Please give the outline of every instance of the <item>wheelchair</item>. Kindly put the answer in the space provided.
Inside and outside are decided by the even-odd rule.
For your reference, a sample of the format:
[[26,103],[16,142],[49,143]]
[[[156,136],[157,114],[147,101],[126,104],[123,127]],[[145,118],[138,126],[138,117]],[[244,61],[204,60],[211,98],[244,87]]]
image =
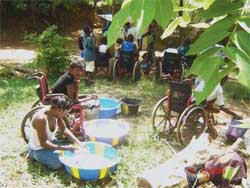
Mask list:
[[108,53],[103,53],[99,52],[99,51],[97,48],[95,55],[96,55],[95,66],[95,74],[98,74],[100,72],[104,72],[108,78],[109,74],[110,76],[110,67],[111,69],[110,65],[111,55]]
[[[21,133],[23,138],[26,143],[28,143],[30,137],[29,135],[30,129],[32,125],[32,119],[34,114],[41,109],[46,105],[49,105],[51,100],[54,96],[61,96],[65,94],[59,93],[54,94],[50,93],[50,88],[49,88],[47,76],[42,72],[38,72],[33,74],[29,77],[26,79],[35,79],[39,81],[39,83],[36,87],[36,92],[39,99],[32,105],[32,108],[24,117],[21,124]],[[73,104],[69,112],[69,116],[66,118],[64,118],[65,125],[77,136],[83,137],[82,136],[84,135],[84,131],[82,127],[83,122],[86,120],[85,115],[85,113],[80,104]],[[82,96],[81,102],[87,102],[91,100],[96,100],[96,96],[92,95],[88,96]]]
[[140,80],[142,74],[140,65],[136,58],[134,53],[132,52],[120,51],[117,59],[112,65],[112,76],[113,80],[117,80],[120,79],[127,74],[132,74],[132,78],[135,82]]
[[176,49],[171,48],[165,50],[163,57],[159,57],[156,61],[156,66],[155,77],[156,81],[167,80],[173,80],[177,81],[179,80],[183,80],[185,67],[185,59],[181,57],[178,53]]
[[170,81],[170,89],[166,92],[166,96],[165,96],[158,101],[155,106],[152,113],[152,121],[153,129],[159,139],[164,138],[170,138],[169,135],[174,135],[175,139],[179,145],[185,146],[188,145],[194,136],[198,138],[205,130],[215,139],[217,135],[216,129],[214,127],[215,123],[214,114],[219,112],[215,111],[213,105],[214,101],[205,102],[200,105],[193,104],[192,99],[192,84],[191,80],[185,80],[183,81]]

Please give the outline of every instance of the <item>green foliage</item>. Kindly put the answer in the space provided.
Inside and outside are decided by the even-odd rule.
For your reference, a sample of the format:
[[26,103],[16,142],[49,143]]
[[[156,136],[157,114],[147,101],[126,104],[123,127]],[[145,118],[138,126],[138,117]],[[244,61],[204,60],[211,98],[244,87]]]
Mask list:
[[[250,82],[247,74],[250,72],[250,58],[249,47],[250,29],[249,25],[250,21],[249,8],[250,3],[249,0],[194,0],[184,1],[184,6],[180,7],[176,1],[167,1],[153,0],[149,3],[147,0],[143,0],[139,2],[135,0],[130,0],[123,4],[122,8],[115,16],[108,34],[108,45],[111,46],[116,40],[119,35],[117,31],[120,31],[127,18],[131,14],[134,21],[141,32],[148,26],[153,18],[165,29],[163,35],[160,37],[163,39],[171,35],[178,26],[183,27],[194,26],[201,21],[206,23],[209,26],[191,46],[188,54],[190,54],[201,56],[193,65],[189,73],[200,76],[207,82],[202,93],[196,93],[197,102],[203,101],[223,77],[236,69],[239,69],[239,76],[238,76],[240,83],[250,89]],[[225,62],[219,57],[213,53],[201,53],[206,49],[210,48],[224,39],[228,39],[228,42],[224,51],[231,61]],[[198,14],[199,19],[191,20],[191,15],[199,13],[200,11],[202,13]],[[182,16],[176,16],[175,11],[183,11]],[[147,5],[151,5],[150,12],[147,6]],[[170,19],[172,20],[168,26],[167,24]],[[223,64],[224,69],[220,70]],[[240,31],[240,26],[244,30]]]
[[[124,24],[130,16],[132,17],[133,21],[137,26],[139,29],[140,33],[143,33],[150,23],[155,19],[157,23],[163,27],[163,28],[166,26],[170,19],[173,13],[173,5],[171,0],[141,0],[139,1],[133,0],[129,1],[125,1],[123,5],[121,10],[117,13],[116,13],[114,17],[108,33],[108,46],[110,46],[115,43],[116,39],[121,35],[121,30]],[[158,6],[161,5],[163,6]]]
[[217,22],[213,25],[208,28],[196,41],[192,46],[191,44],[191,48],[188,52],[188,55],[192,55],[197,54],[203,50],[215,44],[220,41],[226,37],[230,34],[229,30],[234,24],[236,20],[236,18],[232,16],[229,16]]
[[63,72],[66,67],[69,63],[69,53],[67,49],[65,47],[66,43],[71,40],[71,38],[62,36],[58,34],[57,29],[57,27],[53,25],[53,26],[48,27],[41,35],[34,34],[30,34],[25,36],[25,40],[39,46],[39,48],[37,52],[37,58],[35,59],[36,63],[39,67],[43,68],[47,74],[52,75],[60,74],[60,72]]
[[243,6],[244,6],[244,2],[242,0],[238,1],[233,1],[233,2],[230,0],[216,0],[209,8],[209,9],[201,13],[201,17],[206,18],[210,18],[222,16],[230,13],[231,15],[234,11],[235,12],[237,13],[239,9]]
[[172,5],[171,0],[156,0],[156,6],[155,19],[159,25],[161,25],[162,28],[165,28],[169,22],[172,16],[173,12],[173,3]]
[[22,78],[12,78],[7,75],[3,76],[5,75],[1,74],[0,85],[1,85],[0,90],[0,112],[4,110],[9,107],[14,106],[18,106],[23,105],[23,104],[31,99],[35,100],[35,85],[34,81],[28,81]]
[[244,86],[234,81],[227,81],[223,88],[224,88],[224,92],[226,96],[226,98],[232,99],[238,101],[236,102],[240,102],[242,100],[246,101],[248,103],[250,100],[250,91]]

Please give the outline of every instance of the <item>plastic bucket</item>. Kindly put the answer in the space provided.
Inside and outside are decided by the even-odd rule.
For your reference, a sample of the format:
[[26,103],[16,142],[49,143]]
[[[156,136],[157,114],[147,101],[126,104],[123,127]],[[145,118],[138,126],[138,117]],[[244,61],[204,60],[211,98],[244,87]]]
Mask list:
[[141,100],[129,98],[124,98],[120,100],[122,101],[121,106],[122,114],[126,116],[129,115],[136,115],[138,113],[139,105],[140,107]]
[[[115,148],[114,148],[110,145],[104,143],[98,142],[86,142],[84,143],[88,145],[89,152],[82,152],[80,156],[76,160],[76,154],[71,152],[72,151],[61,151],[59,156],[59,160],[61,161],[64,166],[67,173],[78,179],[85,180],[93,180],[102,179],[108,176],[115,171],[120,161],[120,158]],[[91,160],[92,159],[86,156],[92,156],[90,155],[99,156],[108,160],[110,160],[108,164],[101,165],[102,161],[98,161],[98,165],[96,165],[97,161]],[[89,160],[87,165],[77,164],[76,162],[80,161],[79,160],[79,158]],[[93,166],[90,165],[93,164]],[[88,158],[90,159],[85,159]]]
[[95,141],[102,142],[115,146],[123,144],[128,137],[129,131],[130,130],[128,124],[124,122],[121,122],[117,120],[109,119],[97,119],[95,120],[87,121],[83,124],[83,128],[85,131],[85,136],[87,140],[91,141]]
[[117,100],[110,98],[99,98],[100,111],[99,112],[99,119],[107,119],[112,118],[117,114],[117,110],[120,108],[120,104]]

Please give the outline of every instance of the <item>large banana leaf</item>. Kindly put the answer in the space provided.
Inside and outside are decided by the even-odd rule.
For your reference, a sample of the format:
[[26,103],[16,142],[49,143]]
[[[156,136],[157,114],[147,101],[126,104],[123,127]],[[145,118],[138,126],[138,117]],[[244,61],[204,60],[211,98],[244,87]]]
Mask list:
[[243,0],[233,1],[233,2],[230,0],[216,0],[208,9],[200,14],[201,17],[206,18],[211,18],[225,15],[230,13],[230,14],[234,12],[238,12],[241,10],[238,10],[244,6],[244,2]]
[[189,50],[187,55],[192,55],[197,54],[203,50],[215,44],[223,39],[229,35],[230,33],[229,29],[233,26],[236,20],[236,17],[232,16],[228,16],[223,19],[215,23],[215,24],[211,26],[196,40],[194,44],[192,44],[190,50]]

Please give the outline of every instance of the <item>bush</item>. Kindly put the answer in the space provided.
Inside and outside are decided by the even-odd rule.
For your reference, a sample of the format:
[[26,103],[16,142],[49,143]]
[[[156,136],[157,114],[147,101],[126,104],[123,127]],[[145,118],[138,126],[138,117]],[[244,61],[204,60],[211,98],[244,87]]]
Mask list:
[[250,100],[250,93],[249,89],[245,87],[239,83],[234,81],[230,81],[226,82],[226,83],[224,87],[225,93],[225,95],[228,97],[232,99],[240,101],[243,100],[249,102]]
[[55,75],[59,74],[64,71],[64,70],[69,63],[69,52],[66,48],[65,46],[68,41],[72,40],[71,38],[62,36],[58,34],[57,30],[57,26],[53,25],[49,27],[40,35],[35,34],[31,34],[25,35],[25,40],[33,44],[38,45],[37,58],[34,60],[38,67],[42,68],[48,75]]

